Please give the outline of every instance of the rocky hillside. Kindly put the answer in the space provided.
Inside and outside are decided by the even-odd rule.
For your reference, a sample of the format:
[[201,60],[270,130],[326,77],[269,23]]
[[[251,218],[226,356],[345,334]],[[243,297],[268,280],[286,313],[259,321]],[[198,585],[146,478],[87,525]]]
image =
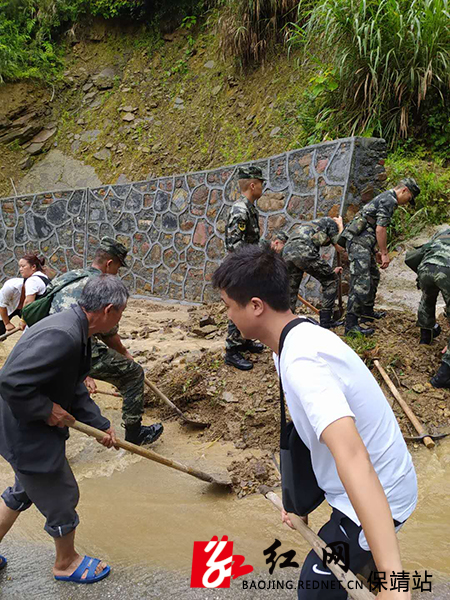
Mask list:
[[[213,167],[275,154],[287,149],[304,145],[303,132],[295,117],[297,104],[307,76],[295,67],[295,57],[273,56],[264,68],[245,74],[220,59],[213,23],[178,30],[160,37],[141,28],[124,31],[117,25],[97,20],[77,30],[77,35],[67,47],[66,70],[62,79],[49,85],[26,83],[0,85],[0,141],[3,159],[0,174],[0,196],[14,194],[14,188],[23,192],[83,185],[142,179],[154,175],[165,175]],[[34,166],[43,161],[46,165],[37,170]]]

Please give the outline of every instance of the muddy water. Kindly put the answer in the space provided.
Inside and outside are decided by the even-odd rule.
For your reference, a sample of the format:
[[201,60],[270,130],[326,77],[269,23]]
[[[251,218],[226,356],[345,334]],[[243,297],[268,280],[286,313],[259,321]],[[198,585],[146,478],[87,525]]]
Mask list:
[[[232,590],[190,590],[189,585],[193,544],[194,540],[208,540],[214,535],[228,535],[234,542],[234,552],[245,555],[246,562],[254,566],[256,575],[267,581],[273,577],[297,579],[297,569],[277,570],[271,578],[262,552],[277,538],[281,541],[283,551],[294,548],[300,563],[309,550],[300,537],[280,524],[279,516],[267,500],[257,495],[239,501],[232,495],[219,493],[201,481],[123,451],[105,450],[93,440],[75,432],[68,443],[68,456],[81,488],[79,511],[81,522],[77,532],[77,544],[80,551],[107,559],[114,568],[112,576],[94,588],[67,586],[55,583],[51,577],[53,544],[43,529],[43,517],[33,508],[23,514],[1,546],[0,552],[9,558],[8,570],[0,575],[0,598],[83,598],[172,598],[177,595],[184,599],[211,598],[236,598],[275,597],[274,591],[245,592],[240,581],[232,582]],[[444,439],[432,452],[422,447],[412,450],[419,480],[420,495],[418,508],[400,533],[399,537],[405,569],[432,572],[436,594],[425,594],[426,598],[450,598],[450,506],[450,439]],[[209,472],[221,471],[236,457],[258,455],[257,451],[237,450],[230,444],[206,442],[195,433],[186,431],[178,423],[167,423],[164,436],[155,445],[155,451]],[[103,411],[119,429],[121,400],[108,396],[98,396]],[[11,468],[0,458],[0,491],[12,482]],[[327,518],[328,510],[324,505],[311,517],[311,525],[316,531]],[[9,339],[0,349],[0,360],[12,347],[14,339]],[[295,598],[295,591],[276,592],[277,598]]]
[[[81,524],[77,533],[77,542],[81,551],[106,558],[114,567],[114,576],[107,585],[113,596],[116,585],[123,589],[150,581],[159,588],[158,595],[141,592],[136,596],[131,593],[122,597],[171,597],[176,588],[184,598],[198,597],[188,588],[194,540],[209,540],[214,535],[228,535],[234,542],[234,551],[244,555],[263,579],[271,579],[262,552],[277,538],[281,540],[285,550],[295,548],[298,559],[302,560],[308,549],[299,537],[280,524],[278,515],[267,500],[256,495],[239,501],[230,494],[219,493],[201,481],[122,451],[106,450],[82,434],[74,433],[68,445],[68,454],[81,488],[80,514]],[[409,571],[426,569],[433,574],[433,583],[444,583],[450,579],[450,555],[448,551],[450,535],[450,441],[445,440],[432,452],[422,448],[413,451],[420,487],[420,499],[418,509],[399,535],[405,568]],[[52,542],[42,529],[43,519],[33,507],[22,515],[1,548],[3,553],[11,552],[6,582],[2,584],[2,598],[21,597],[29,568],[30,555],[39,556],[33,588],[36,597],[41,597],[35,590],[41,590],[45,598],[56,589],[50,575],[52,552]],[[219,471],[237,452],[232,445],[203,442],[187,433],[176,423],[168,425],[163,441],[157,443],[155,450],[208,471]],[[324,505],[312,516],[311,525],[316,530],[327,518],[328,511]],[[0,462],[0,488],[11,482],[10,467],[4,462]],[[234,597],[250,598],[236,582]],[[296,569],[286,569],[282,576],[296,577]],[[286,597],[295,597],[295,593],[286,591]],[[95,597],[102,593],[97,585]],[[437,598],[446,598],[443,591]],[[274,595],[265,590],[267,597]],[[110,416],[117,412],[110,410]]]

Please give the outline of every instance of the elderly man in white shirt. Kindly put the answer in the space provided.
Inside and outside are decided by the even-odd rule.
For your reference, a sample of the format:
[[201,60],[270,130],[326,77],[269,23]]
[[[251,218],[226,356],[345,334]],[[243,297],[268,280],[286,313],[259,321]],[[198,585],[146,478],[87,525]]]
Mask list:
[[11,323],[11,319],[15,316],[20,316],[20,310],[22,307],[24,299],[24,278],[18,277],[6,281],[0,291],[0,335],[2,335],[6,332],[12,330],[16,327]]

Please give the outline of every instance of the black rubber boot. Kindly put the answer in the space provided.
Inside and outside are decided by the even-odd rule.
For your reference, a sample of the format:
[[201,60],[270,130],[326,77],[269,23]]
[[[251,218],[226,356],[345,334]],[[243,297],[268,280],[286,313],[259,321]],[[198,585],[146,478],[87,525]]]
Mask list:
[[250,340],[246,340],[245,344],[241,346],[241,349],[244,350],[249,351],[249,352],[258,354],[263,352],[265,347],[262,343],[256,341]]
[[125,425],[125,440],[138,445],[147,445],[156,441],[162,434],[164,429],[162,423],[157,423],[150,426],[143,426],[140,421],[132,424]]
[[251,370],[253,367],[253,363],[243,357],[239,351],[235,350],[226,350],[225,357],[225,364],[232,366],[238,369],[246,371],[247,370]]
[[377,320],[385,317],[388,314],[384,311],[375,311],[373,307],[369,307],[367,306],[363,308],[363,313],[360,318],[360,322],[363,323],[368,322],[372,322],[373,320]]
[[419,345],[427,345],[431,344],[433,337],[433,331],[434,330],[430,329],[421,328],[420,332],[421,332],[420,338]]
[[340,320],[341,321],[336,321],[332,319],[332,311],[328,309],[321,309],[319,314],[320,320],[320,326],[327,329],[338,327],[344,324],[344,321]]
[[441,333],[441,329],[440,325],[436,323],[433,329],[433,339],[437,338]]
[[371,328],[362,328],[358,323],[358,317],[354,314],[348,312],[346,316],[345,327],[345,335],[361,334],[365,336],[370,336],[374,334],[375,330]]
[[434,377],[430,381],[433,387],[438,388],[445,388],[450,389],[450,366],[445,362],[441,362],[439,369]]

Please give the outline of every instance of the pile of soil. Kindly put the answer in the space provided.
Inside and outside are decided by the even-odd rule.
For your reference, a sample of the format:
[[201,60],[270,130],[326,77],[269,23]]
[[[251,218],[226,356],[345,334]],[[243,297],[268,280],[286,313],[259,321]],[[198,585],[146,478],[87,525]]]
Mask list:
[[[223,359],[227,320],[225,309],[221,304],[191,307],[150,303],[144,300],[132,300],[121,330],[133,354],[138,346],[140,354],[137,358],[148,371],[148,375],[158,386],[189,418],[211,423],[210,427],[202,431],[193,430],[189,434],[211,442],[231,441],[237,449],[247,450],[241,461],[235,458],[228,467],[235,491],[240,497],[256,491],[261,483],[273,486],[279,485],[279,475],[275,465],[279,444],[279,427],[280,411],[278,382],[271,354],[267,348],[262,354],[250,356],[255,365],[251,371],[243,372],[225,365]],[[369,339],[346,340],[359,354],[379,382],[388,400],[392,402],[393,398],[372,363],[377,357],[426,430],[434,433],[442,431],[450,425],[450,391],[434,389],[428,381],[438,368],[441,360],[441,352],[450,334],[448,323],[442,316],[438,317],[443,333],[431,346],[418,346],[419,333],[415,323],[415,315],[407,311],[389,311],[386,318],[376,323],[376,334]],[[149,393],[147,410],[151,416],[169,420],[177,418],[170,409],[162,406],[159,400]],[[393,408],[404,436],[417,435],[398,404],[394,401]],[[157,327],[157,314],[165,315]],[[248,457],[248,450],[255,451],[256,457]],[[420,448],[420,444],[413,442],[410,447]],[[343,337],[343,327],[335,331]]]

